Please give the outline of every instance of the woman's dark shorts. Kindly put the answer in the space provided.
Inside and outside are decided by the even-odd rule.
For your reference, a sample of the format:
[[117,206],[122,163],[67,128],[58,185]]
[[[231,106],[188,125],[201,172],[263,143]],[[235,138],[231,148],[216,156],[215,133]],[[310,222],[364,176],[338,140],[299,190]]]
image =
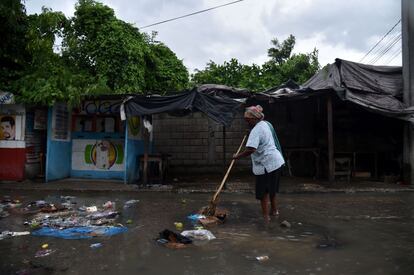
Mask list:
[[265,170],[265,174],[261,175],[256,175],[256,199],[261,200],[262,200],[265,194],[267,193],[271,196],[273,196],[277,193],[279,192],[279,187],[280,173],[281,169],[280,168],[268,173]]

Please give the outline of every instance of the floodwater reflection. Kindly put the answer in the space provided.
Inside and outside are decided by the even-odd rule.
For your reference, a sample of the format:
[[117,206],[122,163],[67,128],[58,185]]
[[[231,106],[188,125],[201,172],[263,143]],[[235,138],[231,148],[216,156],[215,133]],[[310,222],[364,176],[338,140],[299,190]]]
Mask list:
[[[40,199],[59,203],[61,194],[75,196],[76,206],[100,206],[109,200],[114,202],[121,215],[118,222],[128,227],[128,232],[118,235],[82,240],[67,240],[48,237],[22,236],[0,240],[0,266],[2,274],[13,274],[26,271],[30,274],[87,274],[95,271],[101,274],[413,274],[414,265],[411,260],[414,256],[413,220],[414,194],[409,193],[387,194],[317,194],[283,195],[279,196],[281,216],[267,224],[262,219],[258,203],[251,194],[222,194],[219,206],[228,209],[230,214],[225,223],[208,229],[217,237],[210,241],[198,241],[188,248],[177,250],[169,249],[154,241],[163,229],[175,230],[174,222],[183,222],[183,229],[193,229],[194,225],[187,217],[208,203],[211,194],[141,193],[112,193],[104,194],[66,193],[57,194],[29,193],[16,193],[4,194],[21,200],[23,204]],[[0,230],[24,231],[31,230],[22,224],[32,216],[12,212],[11,215],[0,220]],[[45,242],[56,252],[48,256],[39,258],[33,257]],[[131,207],[123,208],[124,203],[132,198],[140,201]],[[98,242],[103,244],[99,248],[91,249],[90,245]],[[281,227],[280,223],[286,220],[291,227]]]

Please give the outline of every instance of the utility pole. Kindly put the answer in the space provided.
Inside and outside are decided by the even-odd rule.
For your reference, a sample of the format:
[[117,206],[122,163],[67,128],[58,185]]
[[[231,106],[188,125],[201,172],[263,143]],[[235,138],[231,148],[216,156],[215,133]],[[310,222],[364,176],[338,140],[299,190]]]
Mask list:
[[[404,103],[409,107],[414,106],[414,1],[410,0],[401,0],[402,46],[402,56],[403,78],[403,89]],[[414,184],[414,124],[411,122],[406,122],[404,133],[403,156],[403,160],[404,182],[410,184]]]

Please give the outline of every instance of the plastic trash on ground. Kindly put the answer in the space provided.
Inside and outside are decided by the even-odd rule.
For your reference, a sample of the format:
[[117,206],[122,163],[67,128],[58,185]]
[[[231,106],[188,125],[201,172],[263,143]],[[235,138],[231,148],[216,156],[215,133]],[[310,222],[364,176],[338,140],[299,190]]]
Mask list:
[[97,207],[96,206],[92,206],[90,207],[86,207],[86,212],[90,212],[89,213],[98,211]]
[[115,202],[109,201],[108,201],[107,202],[103,204],[103,208],[108,209],[115,209]]
[[4,239],[4,238],[20,236],[26,235],[30,235],[30,232],[29,231],[17,232],[8,231],[4,231],[0,233],[0,240]]
[[217,238],[208,230],[203,229],[199,229],[197,230],[188,230],[181,232],[181,235],[188,237],[192,239],[201,240],[212,240]]
[[187,218],[193,221],[199,221],[201,219],[206,218],[206,216],[201,214],[192,214],[194,215],[189,215]]
[[140,201],[138,200],[129,200],[125,202],[124,207],[125,208],[129,208],[138,203]]
[[102,246],[102,243],[94,243],[90,245],[90,248],[98,248]]
[[49,249],[42,249],[44,250],[40,250],[36,252],[35,256],[36,258],[40,257],[44,257],[49,255],[55,252],[55,250]]
[[170,230],[166,229],[165,230],[159,233],[159,237],[156,242],[158,242],[169,248],[176,249],[184,248],[188,247],[188,245],[192,243],[191,239],[180,234],[181,233],[176,233]]
[[269,256],[265,256],[267,255],[263,256],[257,256],[256,258],[259,262],[263,262],[269,260]]
[[174,222],[174,224],[177,230],[181,230],[179,231],[183,230],[183,223],[179,222]]
[[117,234],[123,233],[127,231],[127,227],[105,226],[90,226],[88,227],[75,227],[63,229],[58,229],[46,227],[37,230],[32,232],[32,235],[37,236],[46,236],[67,239],[87,239],[99,236],[111,236]]

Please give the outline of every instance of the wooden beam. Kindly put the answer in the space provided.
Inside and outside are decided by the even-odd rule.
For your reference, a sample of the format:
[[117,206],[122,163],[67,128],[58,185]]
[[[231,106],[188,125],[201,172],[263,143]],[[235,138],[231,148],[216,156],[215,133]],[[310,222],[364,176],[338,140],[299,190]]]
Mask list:
[[[223,124],[222,132],[223,142],[223,174],[227,173],[226,172],[226,128]],[[226,189],[226,184],[224,184],[224,189]]]
[[333,124],[332,103],[332,96],[328,94],[327,101],[327,114],[328,142],[328,155],[329,169],[328,174],[329,182],[333,184],[334,178],[334,149],[333,128]]
[[[403,99],[406,106],[410,107],[414,106],[414,15],[414,1],[410,0],[401,0],[401,6],[402,46],[403,92]],[[414,185],[414,124],[411,122],[406,122],[404,129],[403,156],[403,174],[404,182],[408,184]]]
[[143,184],[145,187],[148,183],[148,161],[149,143],[149,134],[148,130],[144,127],[143,126],[144,144],[144,154],[143,173]]

